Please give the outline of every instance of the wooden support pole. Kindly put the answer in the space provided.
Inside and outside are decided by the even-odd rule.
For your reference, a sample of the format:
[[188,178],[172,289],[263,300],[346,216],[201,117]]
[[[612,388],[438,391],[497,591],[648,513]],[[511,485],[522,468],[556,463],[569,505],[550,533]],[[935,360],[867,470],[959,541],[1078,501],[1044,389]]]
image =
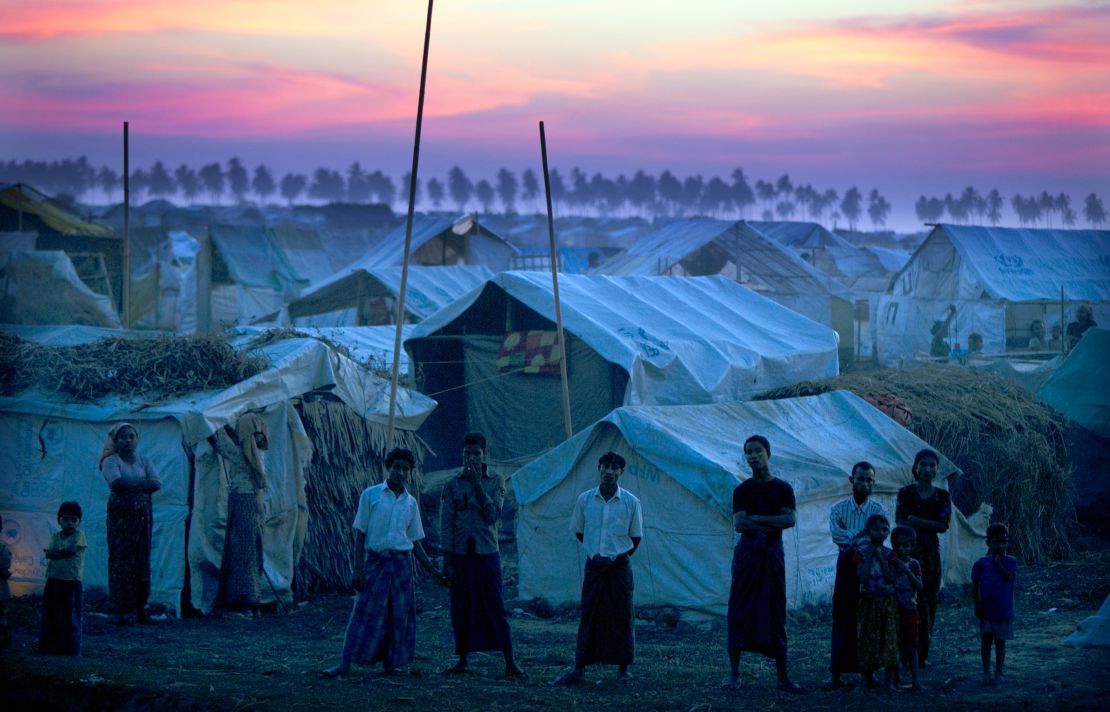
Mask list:
[[414,218],[417,180],[423,111],[434,0],[428,0],[428,6],[419,91],[409,195],[401,278],[396,308],[396,326],[392,365],[387,436],[391,448],[394,441],[394,430],[397,388],[398,386],[403,327],[405,322],[405,306],[409,261]]
[[549,173],[544,122],[540,120],[539,127],[542,162],[546,198],[554,305],[556,320],[556,349],[561,351],[560,366],[565,435],[568,440],[573,434],[573,430],[570,406],[567,367],[569,356],[569,350],[566,345],[562,319],[558,277],[558,265],[553,217],[552,197]]
[[130,289],[131,273],[131,258],[129,224],[129,122],[123,121],[123,258],[121,296],[121,302],[123,317],[122,322],[125,329],[131,329]]

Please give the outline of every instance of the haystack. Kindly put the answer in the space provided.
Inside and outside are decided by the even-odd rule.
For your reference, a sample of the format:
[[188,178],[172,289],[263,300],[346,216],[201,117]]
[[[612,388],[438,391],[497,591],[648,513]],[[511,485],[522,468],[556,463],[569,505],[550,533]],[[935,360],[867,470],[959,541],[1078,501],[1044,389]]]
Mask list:
[[1075,519],[1075,504],[1064,437],[1066,425],[1062,417],[1025,390],[993,374],[970,368],[926,366],[911,370],[881,370],[847,374],[831,379],[804,382],[755,396],[759,400],[815,395],[842,388],[874,401],[888,400],[890,395],[903,402],[911,413],[905,427],[950,459],[965,473],[962,479],[948,486],[958,507],[965,512],[974,511],[981,501],[994,506],[992,521],[1004,522],[1010,529],[1012,551],[1027,562],[1068,557],[1072,550],[1069,534]]

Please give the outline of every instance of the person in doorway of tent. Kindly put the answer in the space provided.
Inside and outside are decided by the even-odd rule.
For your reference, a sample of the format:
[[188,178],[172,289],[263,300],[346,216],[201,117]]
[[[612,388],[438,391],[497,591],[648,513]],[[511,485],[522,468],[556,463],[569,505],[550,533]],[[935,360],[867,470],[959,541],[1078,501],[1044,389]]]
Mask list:
[[462,448],[463,466],[459,475],[449,481],[442,491],[440,506],[440,535],[445,571],[451,580],[450,602],[452,627],[455,641],[456,664],[447,670],[447,674],[462,674],[468,671],[468,657],[471,652],[498,651],[503,652],[505,677],[522,678],[527,677],[514,660],[512,641],[504,601],[504,590],[499,549],[498,532],[505,494],[505,483],[499,475],[489,472],[486,462],[487,442],[482,433],[469,433],[463,437]]
[[740,688],[739,663],[743,651],[760,653],[775,660],[779,690],[801,692],[801,688],[788,678],[787,663],[785,560],[781,532],[796,525],[796,503],[792,487],[772,474],[769,464],[771,449],[767,438],[755,434],[745,441],[743,449],[752,477],[742,482],[734,489],[732,506],[735,531],[741,535],[732,559],[732,576],[727,615],[730,674],[726,687],[734,690]]
[[1041,351],[1046,349],[1047,344],[1044,323],[1040,320],[1033,320],[1030,326],[1030,338],[1027,347],[1029,351]]
[[581,596],[582,611],[577,637],[574,668],[557,679],[553,684],[571,684],[585,681],[585,668],[594,663],[618,666],[618,682],[624,684],[632,680],[628,668],[634,657],[634,623],[633,600],[634,583],[630,560],[641,542],[643,534],[642,511],[639,499],[617,484],[627,464],[622,456],[610,451],[601,456],[598,462],[599,486],[581,493],[577,498],[571,519],[571,528],[587,556]]
[[358,593],[347,628],[339,664],[319,673],[324,677],[338,677],[348,674],[352,664],[371,665],[381,662],[384,674],[391,674],[414,661],[416,618],[413,556],[445,584],[445,577],[437,571],[420,544],[425,535],[416,498],[406,490],[415,466],[415,457],[410,450],[397,448],[387,454],[385,461],[388,475],[384,482],[367,488],[361,494],[353,526],[355,533],[353,581]]
[[853,553],[853,562],[856,566],[860,584],[858,604],[858,665],[867,687],[876,687],[874,672],[884,669],[884,687],[889,691],[894,691],[899,659],[898,642],[898,601],[895,589],[895,566],[893,562],[894,552],[883,544],[890,531],[889,521],[882,513],[869,516],[866,525],[867,536],[860,540]]
[[931,636],[936,613],[937,599],[941,581],[941,566],[939,534],[947,532],[950,523],[952,508],[949,493],[933,485],[939,466],[939,455],[931,449],[923,449],[916,454],[912,470],[916,483],[901,488],[897,494],[896,515],[897,524],[911,527],[915,531],[916,542],[911,554],[921,565],[923,586],[918,599],[919,636],[918,657],[918,667],[927,667]]
[[898,600],[898,645],[901,668],[909,675],[911,682],[910,689],[917,691],[922,690],[918,677],[917,653],[918,653],[919,628],[917,612],[917,594],[923,587],[921,566],[917,560],[912,558],[911,553],[917,537],[912,528],[901,525],[896,527],[891,534],[891,545],[895,555],[891,561],[894,568],[895,578],[895,590]]
[[82,588],[83,563],[87,544],[85,535],[79,528],[82,517],[82,509],[76,501],[64,501],[59,508],[56,516],[61,531],[53,533],[45,552],[45,557],[48,561],[43,599],[42,623],[38,649],[40,654],[78,656],[81,652],[82,614],[83,597]]
[[1063,345],[1062,338],[1062,333],[1060,324],[1054,324],[1051,328],[1051,337],[1047,344],[1048,351],[1060,351]]
[[855,464],[848,479],[851,485],[852,496],[838,502],[831,508],[829,525],[831,537],[838,550],[832,605],[832,630],[830,664],[831,680],[825,687],[829,690],[844,687],[841,674],[857,672],[857,601],[859,593],[859,580],[853,560],[853,551],[860,538],[867,537],[866,522],[871,515],[886,514],[881,504],[870,498],[875,482],[875,467],[868,462],[862,461]]
[[968,355],[974,355],[982,352],[984,344],[982,335],[977,332],[972,332],[968,337]]
[[[981,654],[983,669],[983,681],[987,684],[999,684],[1003,681],[1006,641],[1013,640],[1014,594],[1017,571],[1017,559],[1007,554],[1008,540],[1008,529],[1004,524],[995,523],[988,526],[987,533],[988,554],[977,561],[972,567],[972,589],[976,617],[979,621],[981,640]],[[995,651],[995,670],[992,679],[990,665],[992,641]]]
[[1093,317],[1093,310],[1088,304],[1082,304],[1077,308],[1076,315],[1076,321],[1070,322],[1067,326],[1066,332],[1067,348],[1069,351],[1075,348],[1082,336],[1091,328],[1098,326]]
[[946,340],[948,336],[950,323],[956,314],[956,309],[955,305],[949,305],[945,318],[934,322],[931,328],[931,333],[932,337],[930,349],[930,356],[937,357],[948,357],[950,350]]
[[[11,576],[12,552],[7,545],[0,541],[0,649],[11,647],[11,634],[8,616],[8,602],[11,598],[9,582]],[[3,520],[0,516],[0,531],[3,531]]]
[[131,423],[120,423],[110,431],[100,462],[102,474],[110,489],[107,507],[106,528],[108,551],[108,571],[109,599],[115,614],[112,622],[120,625],[129,624],[135,617],[140,624],[152,622],[145,608],[150,593],[151,573],[150,561],[153,527],[152,494],[162,487],[153,465],[147,457],[137,453],[138,433]]
[[267,427],[260,415],[248,412],[239,417],[234,430],[226,425],[208,438],[208,442],[223,460],[228,492],[224,551],[221,565],[218,606],[229,615],[258,618],[263,570],[262,519],[262,497],[267,485],[262,452],[270,447]]

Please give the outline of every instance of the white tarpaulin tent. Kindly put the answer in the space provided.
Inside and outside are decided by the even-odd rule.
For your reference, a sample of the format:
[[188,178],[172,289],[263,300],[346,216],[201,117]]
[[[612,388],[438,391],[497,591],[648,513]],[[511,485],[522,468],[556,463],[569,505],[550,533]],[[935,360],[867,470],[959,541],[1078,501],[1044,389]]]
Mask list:
[[[292,339],[271,343],[257,350],[272,363],[266,371],[224,390],[203,392],[168,401],[151,403],[110,398],[95,404],[75,404],[34,390],[0,399],[0,499],[6,542],[14,550],[12,590],[17,596],[42,589],[46,564],[41,553],[57,525],[55,514],[61,500],[78,500],[85,511],[82,526],[89,541],[84,576],[86,586],[107,586],[107,552],[104,523],[108,489],[97,469],[97,460],[109,428],[119,421],[133,422],[140,434],[140,452],[151,459],[164,484],[155,496],[151,600],[179,608],[188,566],[191,576],[191,604],[207,613],[214,606],[226,516],[226,479],[205,437],[248,410],[261,410],[270,432],[270,448],[264,455],[269,484],[263,499],[265,572],[279,593],[288,591],[306,527],[305,491],[302,472],[311,455],[310,443],[290,398],[325,387],[363,417],[382,423],[387,421],[389,382],[374,376],[316,339]],[[400,391],[398,428],[415,430],[435,405],[426,396]],[[82,337],[81,332],[52,330],[49,337],[56,346],[64,335],[72,343],[88,343],[104,336],[103,329]],[[195,465],[191,467],[187,448],[193,451]]]
[[[915,453],[928,445],[856,395],[842,390],[818,396],[783,400],[687,406],[650,406],[621,408],[515,473],[510,480],[518,503],[517,531],[520,599],[542,597],[557,605],[579,601],[584,556],[568,526],[576,495],[598,484],[597,459],[608,450],[620,453],[628,463],[619,484],[642,500],[645,534],[634,560],[637,607],[673,606],[683,610],[723,615],[727,608],[732,550],[737,538],[732,526],[731,495],[737,483],[751,476],[743,462],[742,443],[750,434],[762,434],[770,440],[772,472],[795,488],[798,525],[784,533],[788,604],[792,609],[831,598],[837,551],[829,536],[828,518],[830,506],[851,494],[847,476],[854,462],[865,459],[877,466],[875,495],[893,519],[896,489],[912,482],[911,466]],[[982,554],[982,530],[975,529],[955,511],[951,528],[941,541],[946,584],[968,582],[972,563]],[[947,474],[959,471],[942,453],[941,472]]]
[[[346,348],[351,358],[360,363],[368,365],[372,368],[391,368],[396,334],[396,325],[353,327],[296,327],[296,332],[324,340]],[[229,331],[235,335],[231,342],[237,349],[250,343],[252,339],[268,330],[260,327],[237,327]],[[399,364],[401,374],[409,374],[409,361],[407,353],[402,349]],[[402,342],[412,334],[415,325],[406,324],[402,326]]]
[[[472,214],[459,217],[445,217],[441,215],[415,215],[411,236],[410,259],[412,264],[431,266],[468,265],[485,267],[495,272],[509,269],[516,249],[499,235],[482,224]],[[364,256],[362,263],[371,266],[394,266],[403,264],[406,224],[402,222]]]
[[976,331],[984,337],[984,353],[999,353],[1009,350],[1026,350],[1032,320],[1041,320],[1050,334],[1052,324],[1060,324],[1061,290],[1066,301],[1065,321],[1072,321],[1077,303],[1091,304],[1097,323],[1110,324],[1110,231],[1080,230],[1019,229],[942,224],[937,225],[892,282],[890,291],[880,299],[873,324],[880,362],[891,366],[915,352],[929,353],[933,321],[943,319],[949,304],[957,306],[957,314],[950,328],[949,346],[959,342],[966,349],[967,335]]
[[[363,258],[303,291],[301,296],[288,305],[289,320],[296,326],[361,326],[395,323],[395,302],[399,296],[402,266],[393,265],[381,266]],[[459,297],[484,283],[493,273],[484,266],[427,266],[411,265],[408,272],[405,304],[406,320],[416,322],[421,321]]]
[[[559,284],[567,346],[568,376],[573,424],[580,429],[620,405],[703,403],[743,399],[762,391],[806,380],[836,376],[839,370],[834,332],[724,277],[618,277],[563,274]],[[416,326],[404,345],[421,380],[421,389],[441,403],[422,433],[434,451],[454,457],[466,428],[496,433],[497,449],[506,459],[528,458],[564,440],[558,357],[541,349],[527,353],[528,365],[545,358],[552,369],[535,374],[514,366],[506,350],[520,335],[541,332],[553,340],[555,314],[551,275],[533,272],[499,273],[487,283]],[[444,469],[459,463],[439,460],[429,469]]]
[[1089,648],[1093,647],[1110,648],[1110,595],[1104,601],[1096,615],[1087,618],[1078,624],[1077,630],[1065,640],[1065,645],[1081,648]]
[[1059,365],[1038,390],[1037,395],[1041,400],[1064,414],[1070,419],[1104,438],[1110,439],[1110,369],[1106,368],[1110,360],[1110,329],[1100,328],[1091,328],[1083,335],[1078,344]]
[[18,324],[78,324],[102,327],[119,327],[121,322],[110,297],[92,291],[79,277],[70,258],[62,251],[23,251],[19,252],[0,252],[0,322]]

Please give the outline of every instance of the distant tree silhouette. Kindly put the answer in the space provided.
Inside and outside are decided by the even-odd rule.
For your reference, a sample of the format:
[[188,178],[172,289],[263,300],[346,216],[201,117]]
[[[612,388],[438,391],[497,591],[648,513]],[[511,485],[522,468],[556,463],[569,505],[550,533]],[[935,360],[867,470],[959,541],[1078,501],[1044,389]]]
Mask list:
[[482,207],[483,213],[488,214],[491,212],[493,203],[495,199],[496,193],[491,183],[485,179],[480,179],[475,187],[475,195]]
[[968,186],[963,191],[959,199],[961,205],[965,207],[967,213],[969,218],[973,215],[977,217],[978,224],[982,224],[982,220],[986,210],[986,201],[974,187]]
[[149,194],[155,198],[165,198],[176,192],[176,186],[173,178],[168,171],[163,163],[159,160],[152,165],[149,175]]
[[654,177],[642,170],[637,170],[628,184],[628,197],[631,204],[640,210],[642,214],[649,214],[653,211],[656,200],[656,182]]
[[764,205],[764,220],[770,220],[774,217],[769,218],[765,217],[770,212],[769,209],[773,204],[775,196],[775,185],[761,179],[756,181],[755,188],[755,192],[757,197]]
[[669,169],[665,169],[660,175],[657,181],[657,191],[662,206],[668,215],[674,215],[678,213],[683,197],[683,188],[682,184]]
[[215,204],[219,204],[225,185],[225,178],[223,170],[218,161],[214,163],[203,165],[198,174],[201,182]]
[[196,171],[186,164],[182,163],[174,171],[174,177],[179,193],[185,198],[187,202],[192,203],[194,198],[199,194],[201,186]]
[[992,189],[987,195],[985,199],[986,205],[986,217],[992,225],[997,225],[1001,220],[1002,215],[1001,210],[1005,203],[1004,199],[997,189]]
[[375,170],[370,177],[373,192],[378,198],[379,202],[383,203],[388,206],[392,206],[396,200],[397,190],[392,178],[386,175],[379,170]]
[[792,195],[794,186],[788,174],[784,174],[775,181],[775,193],[777,197],[787,196],[788,197]]
[[611,215],[620,210],[626,202],[625,190],[617,181],[606,177],[599,172],[590,179],[591,190],[598,202],[604,215]]
[[523,192],[521,197],[526,201],[530,201],[533,205],[540,193],[541,188],[536,173],[531,169],[526,169],[522,174],[521,179]]
[[589,183],[587,176],[578,166],[572,168],[570,175],[570,193],[567,200],[580,211],[590,205],[592,198]]
[[567,190],[566,185],[561,173],[556,169],[549,169],[548,179],[552,196],[553,210],[558,206],[565,206],[567,198]]
[[439,210],[445,196],[445,189],[443,183],[436,178],[431,178],[428,182],[426,187],[429,199],[431,199],[434,210]]
[[1070,228],[1074,227],[1077,221],[1076,212],[1072,209],[1070,196],[1064,193],[1060,193],[1056,198],[1057,208],[1061,214],[1061,219],[1063,226]]
[[790,200],[782,200],[777,203],[775,207],[775,212],[780,220],[789,220],[794,217],[796,210],[796,206],[794,202]]
[[102,166],[96,173],[95,184],[109,197],[118,190],[120,186],[120,176],[115,170],[107,166]]
[[[409,199],[408,194],[411,181],[411,171],[406,171],[401,178],[400,189],[400,198],[405,207],[406,213]],[[422,195],[422,184],[418,177],[415,188],[415,205],[420,202]]]
[[811,219],[816,219],[818,216],[819,202],[820,194],[809,184],[796,186],[794,190],[794,197],[797,205],[805,209]]
[[955,198],[951,193],[947,193],[944,199],[945,208],[955,223],[967,224],[970,212],[970,204],[960,198]]
[[288,173],[282,179],[280,183],[280,190],[281,194],[287,201],[291,207],[295,200],[303,194],[307,186],[308,181],[306,176],[300,174]]
[[501,168],[498,172],[496,177],[497,183],[496,191],[507,214],[515,213],[515,207],[519,188],[519,184],[515,174],[505,168]]
[[840,205],[840,211],[848,222],[850,230],[855,231],[857,223],[862,213],[862,196],[857,187],[853,186],[845,193]]
[[890,212],[892,207],[888,200],[879,193],[877,189],[873,189],[869,195],[868,214],[876,231],[885,226],[886,220]]
[[761,220],[767,222],[773,221],[775,216],[773,211],[769,209],[764,209],[761,214]]
[[1043,211],[1040,203],[1036,196],[1031,196],[1026,198],[1016,193],[1012,198],[1011,203],[1014,210],[1022,226],[1035,225],[1040,220]]
[[470,200],[474,190],[474,186],[461,167],[455,166],[448,172],[448,189],[452,198],[455,202],[459,213],[465,212],[466,205]]
[[131,173],[129,187],[132,204],[137,204],[143,202],[144,195],[148,193],[150,186],[150,176],[148,172],[139,168]]
[[1046,191],[1042,191],[1041,195],[1037,197],[1036,201],[1041,212],[1046,217],[1047,225],[1050,229],[1053,225],[1053,215],[1058,211],[1058,205],[1055,197]]
[[314,170],[312,182],[309,187],[308,192],[310,197],[329,202],[337,202],[342,200],[345,194],[346,187],[343,177],[338,171],[321,167]]
[[248,173],[238,157],[232,157],[228,162],[228,166],[226,175],[229,188],[237,203],[243,203],[248,192],[250,182]]
[[[821,193],[815,201],[817,208],[815,218],[820,220],[824,210],[834,207],[837,203],[839,199],[839,195],[837,191],[833,189],[828,189]],[[839,213],[835,214],[839,217]]]
[[736,207],[740,217],[744,219],[748,207],[754,204],[756,200],[754,191],[748,181],[743,169],[738,167],[733,170],[731,177],[732,181],[731,188],[732,193],[731,198],[733,203]]
[[929,223],[936,223],[940,221],[943,215],[945,208],[944,202],[938,198],[934,197],[927,197],[922,194],[915,203],[915,211],[918,217],[922,222]]
[[1084,217],[1088,224],[1095,228],[1100,228],[1107,218],[1107,213],[1102,202],[1101,198],[1093,192],[1086,197],[1084,204]]
[[684,215],[696,214],[701,203],[705,182],[701,175],[695,174],[685,178],[683,182],[683,202],[685,206]]
[[368,175],[362,167],[359,161],[355,161],[348,167],[347,174],[347,200],[357,204],[370,203],[372,194],[372,185]]
[[714,176],[708,181],[703,192],[702,203],[708,213],[719,215],[730,210],[734,204],[732,187],[719,177]]
[[278,190],[272,173],[268,167],[264,164],[259,164],[255,168],[251,184],[252,190],[259,198],[261,203],[265,204],[269,199]]

